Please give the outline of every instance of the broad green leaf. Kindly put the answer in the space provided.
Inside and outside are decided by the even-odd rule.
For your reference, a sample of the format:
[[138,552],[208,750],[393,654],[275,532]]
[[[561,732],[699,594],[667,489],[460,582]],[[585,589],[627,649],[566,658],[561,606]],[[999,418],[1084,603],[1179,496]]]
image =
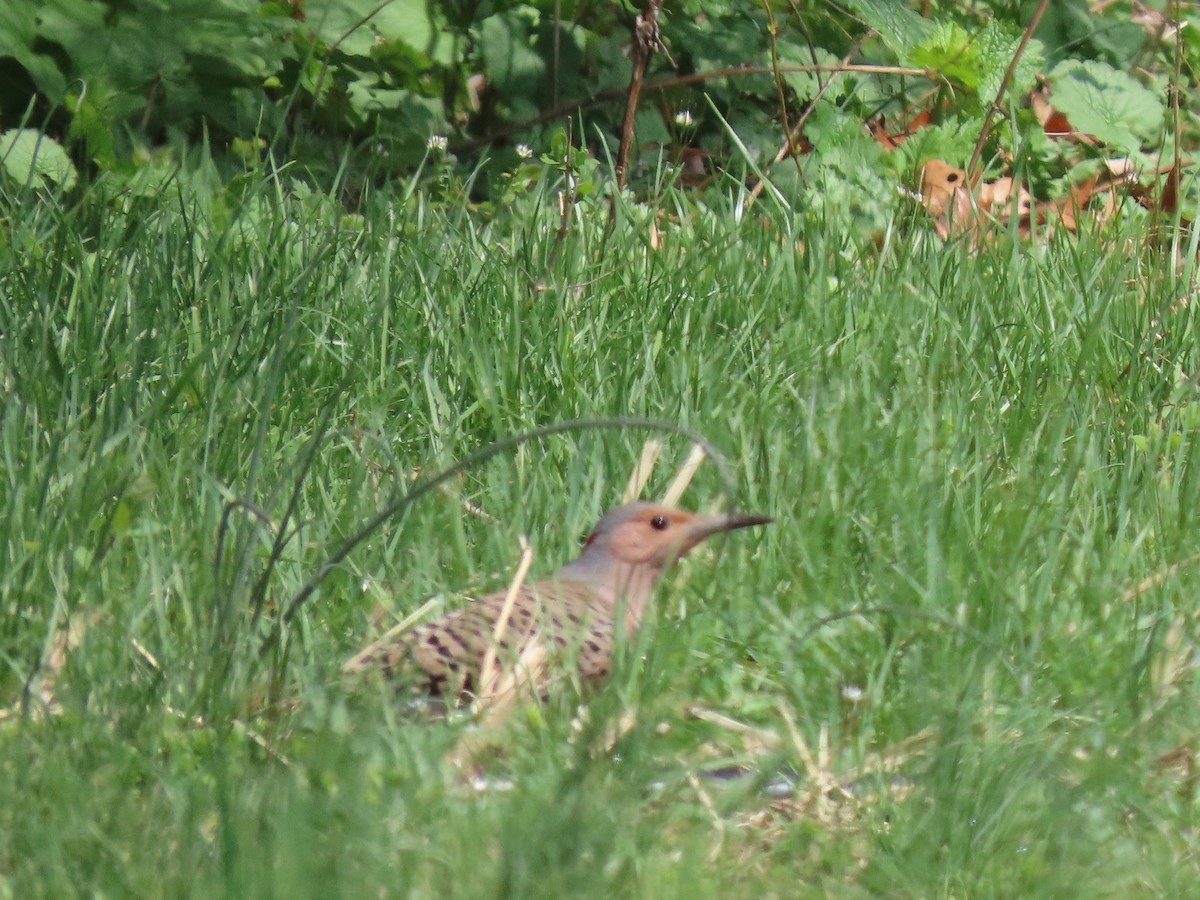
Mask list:
[[1068,118],[1074,128],[1128,153],[1136,152],[1145,140],[1156,138],[1162,126],[1165,108],[1163,98],[1145,87],[1131,76],[1100,62],[1069,60],[1058,65],[1049,76],[1053,89],[1052,105]]
[[16,129],[0,134],[0,167],[14,180],[23,184],[28,182],[39,188],[46,187],[46,181],[68,190],[76,183],[77,175],[74,165],[59,143],[33,129]]
[[894,0],[846,0],[845,5],[860,19],[879,34],[883,42],[903,58],[908,58],[912,51],[930,36],[933,29],[932,23]]
[[423,0],[394,0],[372,20],[383,38],[402,41],[437,63],[448,65],[453,62],[451,40],[439,23],[433,20],[431,11],[438,4],[430,4]]
[[[1003,24],[993,20],[988,22],[976,38],[978,46],[981,71],[978,90],[980,98],[989,104],[996,99],[1005,73],[1020,44],[1020,36],[1012,32]],[[1009,96],[1024,97],[1034,86],[1038,73],[1043,70],[1045,61],[1045,48],[1039,40],[1033,38],[1025,47],[1008,88]]]
[[973,93],[979,93],[980,81],[984,74],[979,45],[966,30],[954,23],[947,23],[936,27],[926,40],[911,50],[908,58],[916,66],[938,72],[952,82],[965,88]]
[[[816,64],[829,66],[831,71],[819,74],[810,72],[783,72],[783,78],[801,100],[810,100],[816,96],[822,83],[836,78],[844,82],[851,82],[855,76],[851,73],[839,74],[832,71],[840,65],[841,61],[837,56],[821,48],[816,48],[815,54],[807,47],[791,42],[780,41],[778,49],[780,64],[784,66],[808,66]],[[839,92],[835,91],[834,96]]]
[[73,114],[70,129],[70,138],[82,137],[87,147],[89,156],[97,165],[106,170],[114,168],[118,163],[118,157],[110,124],[103,111],[93,100],[94,91],[83,96],[69,95],[66,100],[67,107]]
[[28,10],[21,3],[10,2],[0,4],[0,58],[12,57],[28,72],[38,89],[54,100],[60,99],[66,89],[66,78],[53,57],[42,53],[35,52],[34,48],[37,37],[37,17],[30,15]]
[[394,0],[380,8],[380,0],[310,0],[305,5],[307,21],[322,42],[329,46],[336,45],[342,52],[357,56],[369,56],[379,37],[387,41],[400,40],[441,64],[451,63],[451,40],[434,20],[431,10],[437,5],[418,0]]
[[532,35],[534,23],[525,11],[515,10],[487,17],[480,26],[479,46],[490,80],[509,100],[518,116],[536,114],[535,93],[545,75],[546,61],[534,48]]

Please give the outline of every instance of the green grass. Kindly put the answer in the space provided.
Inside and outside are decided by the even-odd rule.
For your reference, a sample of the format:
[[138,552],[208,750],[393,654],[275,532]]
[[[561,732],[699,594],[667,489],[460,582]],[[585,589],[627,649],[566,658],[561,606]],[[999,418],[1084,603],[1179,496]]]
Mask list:
[[[884,246],[760,206],[739,222],[726,207],[690,210],[650,249],[650,212],[626,208],[610,236],[604,204],[577,208],[564,241],[551,189],[486,224],[400,195],[368,197],[356,215],[284,182],[253,178],[227,190],[178,185],[64,207],[51,199],[7,195],[0,211],[0,453],[0,700],[0,896],[835,897],[1183,896],[1196,893],[1195,785],[1168,752],[1193,762],[1200,717],[1194,664],[1196,567],[1197,538],[1198,340],[1192,281],[1131,221],[1111,234],[978,249],[938,243],[920,222],[898,222]],[[543,573],[566,561],[600,511],[618,501],[646,430],[580,429],[497,454],[389,519],[340,562],[277,639],[281,612],[337,549],[397,495],[489,443],[556,421],[617,415],[662,418],[702,432],[727,454],[741,507],[777,517],[769,530],[731,534],[663,587],[659,619],[575,732],[570,697],[514,721],[492,775],[512,778],[513,790],[476,793],[443,761],[467,723],[416,725],[379,689],[342,684],[338,667],[363,641],[428,597],[503,586],[527,533]],[[726,760],[802,773],[798,798],[773,805],[754,782],[690,782],[689,772]],[[82,635],[54,684],[56,714],[43,716],[38,671],[68,622]],[[777,748],[687,715],[692,704],[780,735]],[[631,708],[639,721],[612,754],[595,751],[603,732]],[[707,465],[688,495],[692,507],[717,499],[721,480]],[[819,771],[854,794],[818,790],[787,718]],[[664,433],[668,460],[682,460],[688,442]],[[870,761],[889,755],[897,771],[871,777]],[[660,493],[672,475],[661,465],[649,493]]]

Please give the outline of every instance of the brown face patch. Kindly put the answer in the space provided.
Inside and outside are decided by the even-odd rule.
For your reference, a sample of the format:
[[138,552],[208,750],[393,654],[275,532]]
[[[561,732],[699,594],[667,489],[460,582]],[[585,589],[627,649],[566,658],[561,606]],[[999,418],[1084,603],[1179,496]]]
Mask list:
[[640,512],[635,518],[616,527],[611,544],[613,557],[623,563],[634,565],[652,565],[664,567],[691,547],[687,544],[687,526],[693,517],[686,513],[661,507],[650,507]]

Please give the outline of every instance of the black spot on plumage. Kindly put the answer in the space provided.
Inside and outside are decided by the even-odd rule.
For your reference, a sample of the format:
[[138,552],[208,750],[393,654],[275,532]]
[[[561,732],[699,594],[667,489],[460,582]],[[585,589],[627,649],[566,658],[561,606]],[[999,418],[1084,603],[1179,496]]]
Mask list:
[[451,648],[442,643],[438,635],[434,634],[427,639],[427,645],[434,649],[437,654],[444,659],[449,660],[453,659],[453,652]]

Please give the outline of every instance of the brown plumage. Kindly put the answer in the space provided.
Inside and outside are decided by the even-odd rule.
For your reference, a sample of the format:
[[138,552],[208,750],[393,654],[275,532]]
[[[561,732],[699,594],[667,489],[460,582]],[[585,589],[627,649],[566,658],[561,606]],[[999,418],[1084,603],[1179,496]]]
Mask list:
[[[631,636],[642,621],[656,583],[663,570],[712,534],[770,522],[769,517],[741,514],[698,515],[652,503],[638,502],[621,506],[606,514],[588,539],[580,556],[548,579],[520,587],[496,652],[498,666],[507,668],[535,635],[544,650],[576,660],[584,683],[597,681],[609,673],[618,626]],[[347,673],[380,669],[389,676],[409,675],[428,692],[438,694],[471,693],[509,592],[501,589],[459,610],[369,647],[344,666]]]

